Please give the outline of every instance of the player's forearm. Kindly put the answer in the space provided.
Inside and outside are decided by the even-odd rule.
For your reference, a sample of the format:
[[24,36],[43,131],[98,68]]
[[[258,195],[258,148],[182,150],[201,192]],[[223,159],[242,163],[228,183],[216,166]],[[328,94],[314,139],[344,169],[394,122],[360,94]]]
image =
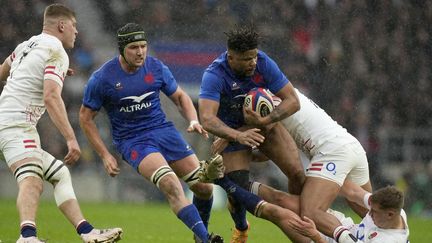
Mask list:
[[363,207],[366,207],[364,200],[365,195],[369,193],[362,188],[351,181],[346,179],[341,189],[340,194],[348,200],[354,202],[359,205]]
[[50,117],[54,124],[63,136],[66,141],[74,140],[76,139],[75,134],[69,121],[64,103],[59,93],[53,92],[44,96],[44,100],[46,108]]
[[201,123],[205,130],[219,137],[226,139],[230,141],[236,141],[237,136],[240,132],[235,129],[231,128],[225,124],[225,123],[215,116],[211,116],[213,117],[204,117],[201,119]]
[[6,80],[10,73],[10,65],[8,61],[9,56],[8,58],[6,58],[2,65],[0,67],[0,80],[1,82],[0,87],[4,87],[2,86],[4,85]]
[[290,116],[296,112],[300,109],[300,104],[297,98],[295,97],[290,97],[286,99],[284,99],[266,118],[266,125],[276,122],[280,121]]
[[198,120],[198,116],[195,108],[193,103],[191,99],[188,95],[182,95],[179,101],[178,107],[179,111],[185,119],[189,122],[194,120],[196,121]]
[[110,153],[102,139],[94,121],[92,120],[82,119],[81,115],[80,117],[80,125],[90,144],[99,156],[101,158],[103,158]]

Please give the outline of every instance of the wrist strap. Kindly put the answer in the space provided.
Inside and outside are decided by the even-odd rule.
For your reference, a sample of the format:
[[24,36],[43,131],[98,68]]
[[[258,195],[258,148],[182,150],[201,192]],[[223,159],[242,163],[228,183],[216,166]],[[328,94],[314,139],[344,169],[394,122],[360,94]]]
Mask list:
[[368,192],[368,193],[365,194],[363,200],[364,206],[368,209],[372,208],[370,207],[370,203],[369,201],[370,197],[372,194]]
[[199,124],[198,120],[191,120],[189,126],[189,127],[193,127],[194,125]]

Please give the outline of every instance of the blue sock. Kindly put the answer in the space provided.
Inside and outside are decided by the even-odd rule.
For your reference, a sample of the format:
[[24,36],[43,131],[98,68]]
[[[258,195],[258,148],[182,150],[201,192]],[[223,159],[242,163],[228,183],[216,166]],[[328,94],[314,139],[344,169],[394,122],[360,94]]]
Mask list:
[[194,234],[198,236],[203,242],[203,243],[207,243],[208,239],[208,232],[201,219],[198,212],[197,208],[192,204],[190,204],[179,211],[177,215],[178,218],[183,221],[184,224],[194,232]]
[[23,238],[24,236],[24,238],[36,236],[36,232],[37,233],[35,225],[28,224],[21,226],[21,234]]
[[83,234],[87,234],[88,233],[92,230],[93,230],[94,227],[89,223],[85,220],[84,220],[80,222],[76,228],[76,230],[79,235]]
[[196,207],[203,222],[206,228],[208,229],[208,225],[210,217],[213,201],[213,197],[207,200],[208,199],[201,199],[195,196],[193,198],[193,203]]
[[[241,231],[247,230],[248,226],[246,218],[246,211],[245,207],[234,198],[229,195],[229,193],[227,193],[230,204],[232,206],[232,210],[230,210],[230,213],[233,220],[235,224],[235,228]],[[247,170],[235,170],[237,171],[232,171],[226,174],[227,179],[242,187],[247,188],[249,183],[249,171]]]
[[227,193],[230,197],[234,198],[237,202],[245,207],[250,213],[254,214],[255,209],[256,207],[262,200],[261,198],[253,194],[239,186],[226,177],[223,177],[223,178],[215,180],[214,183],[222,187]]

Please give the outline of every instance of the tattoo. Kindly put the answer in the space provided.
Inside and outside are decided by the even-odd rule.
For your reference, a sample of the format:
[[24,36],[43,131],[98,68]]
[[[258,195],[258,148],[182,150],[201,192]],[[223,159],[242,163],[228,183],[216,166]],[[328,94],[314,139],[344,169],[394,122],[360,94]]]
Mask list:
[[280,121],[282,116],[282,112],[280,111],[279,107],[276,107],[269,115],[270,120],[271,118],[272,123],[275,122],[276,122]]
[[211,133],[219,137],[230,140],[234,139],[229,135],[232,134],[230,131],[232,128],[228,126],[223,122],[218,119],[212,119],[211,121],[207,122],[206,130],[207,130]]

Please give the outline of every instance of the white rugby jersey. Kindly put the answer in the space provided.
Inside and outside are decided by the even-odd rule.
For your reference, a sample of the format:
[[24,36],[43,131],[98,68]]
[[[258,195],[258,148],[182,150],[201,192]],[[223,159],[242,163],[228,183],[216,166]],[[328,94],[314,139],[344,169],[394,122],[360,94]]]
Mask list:
[[407,216],[404,210],[401,210],[401,216],[404,222],[405,229],[383,229],[376,226],[373,221],[369,213],[365,216],[360,224],[356,228],[355,232],[352,232],[358,239],[366,243],[380,243],[384,242],[401,243],[405,243],[409,242],[408,240],[409,234],[409,230],[407,222]]
[[41,33],[18,45],[9,58],[8,62],[11,67],[9,76],[0,97],[0,127],[23,125],[36,125],[41,116],[45,111],[45,107],[43,99],[43,84],[44,80],[52,80],[58,83],[62,87],[65,76],[69,66],[69,58],[59,39],[51,35]]
[[[343,226],[347,227],[353,235],[357,237],[361,242],[368,243],[409,243],[409,230],[407,222],[407,216],[404,210],[402,208],[401,212],[401,216],[404,222],[405,228],[403,229],[383,229],[376,226],[368,213],[363,219],[360,224],[354,224],[351,218],[346,216],[342,213],[335,211],[331,210],[331,214],[337,217]],[[328,243],[337,243],[336,241],[329,237],[322,235]]]
[[356,141],[356,138],[349,134],[346,129],[341,126],[335,121],[322,109],[311,100],[301,93],[299,90],[295,89],[300,101],[300,110],[283,120],[282,123],[284,125],[295,141],[298,147],[310,158],[311,158],[323,149],[327,150],[331,150],[333,146],[338,146]]

